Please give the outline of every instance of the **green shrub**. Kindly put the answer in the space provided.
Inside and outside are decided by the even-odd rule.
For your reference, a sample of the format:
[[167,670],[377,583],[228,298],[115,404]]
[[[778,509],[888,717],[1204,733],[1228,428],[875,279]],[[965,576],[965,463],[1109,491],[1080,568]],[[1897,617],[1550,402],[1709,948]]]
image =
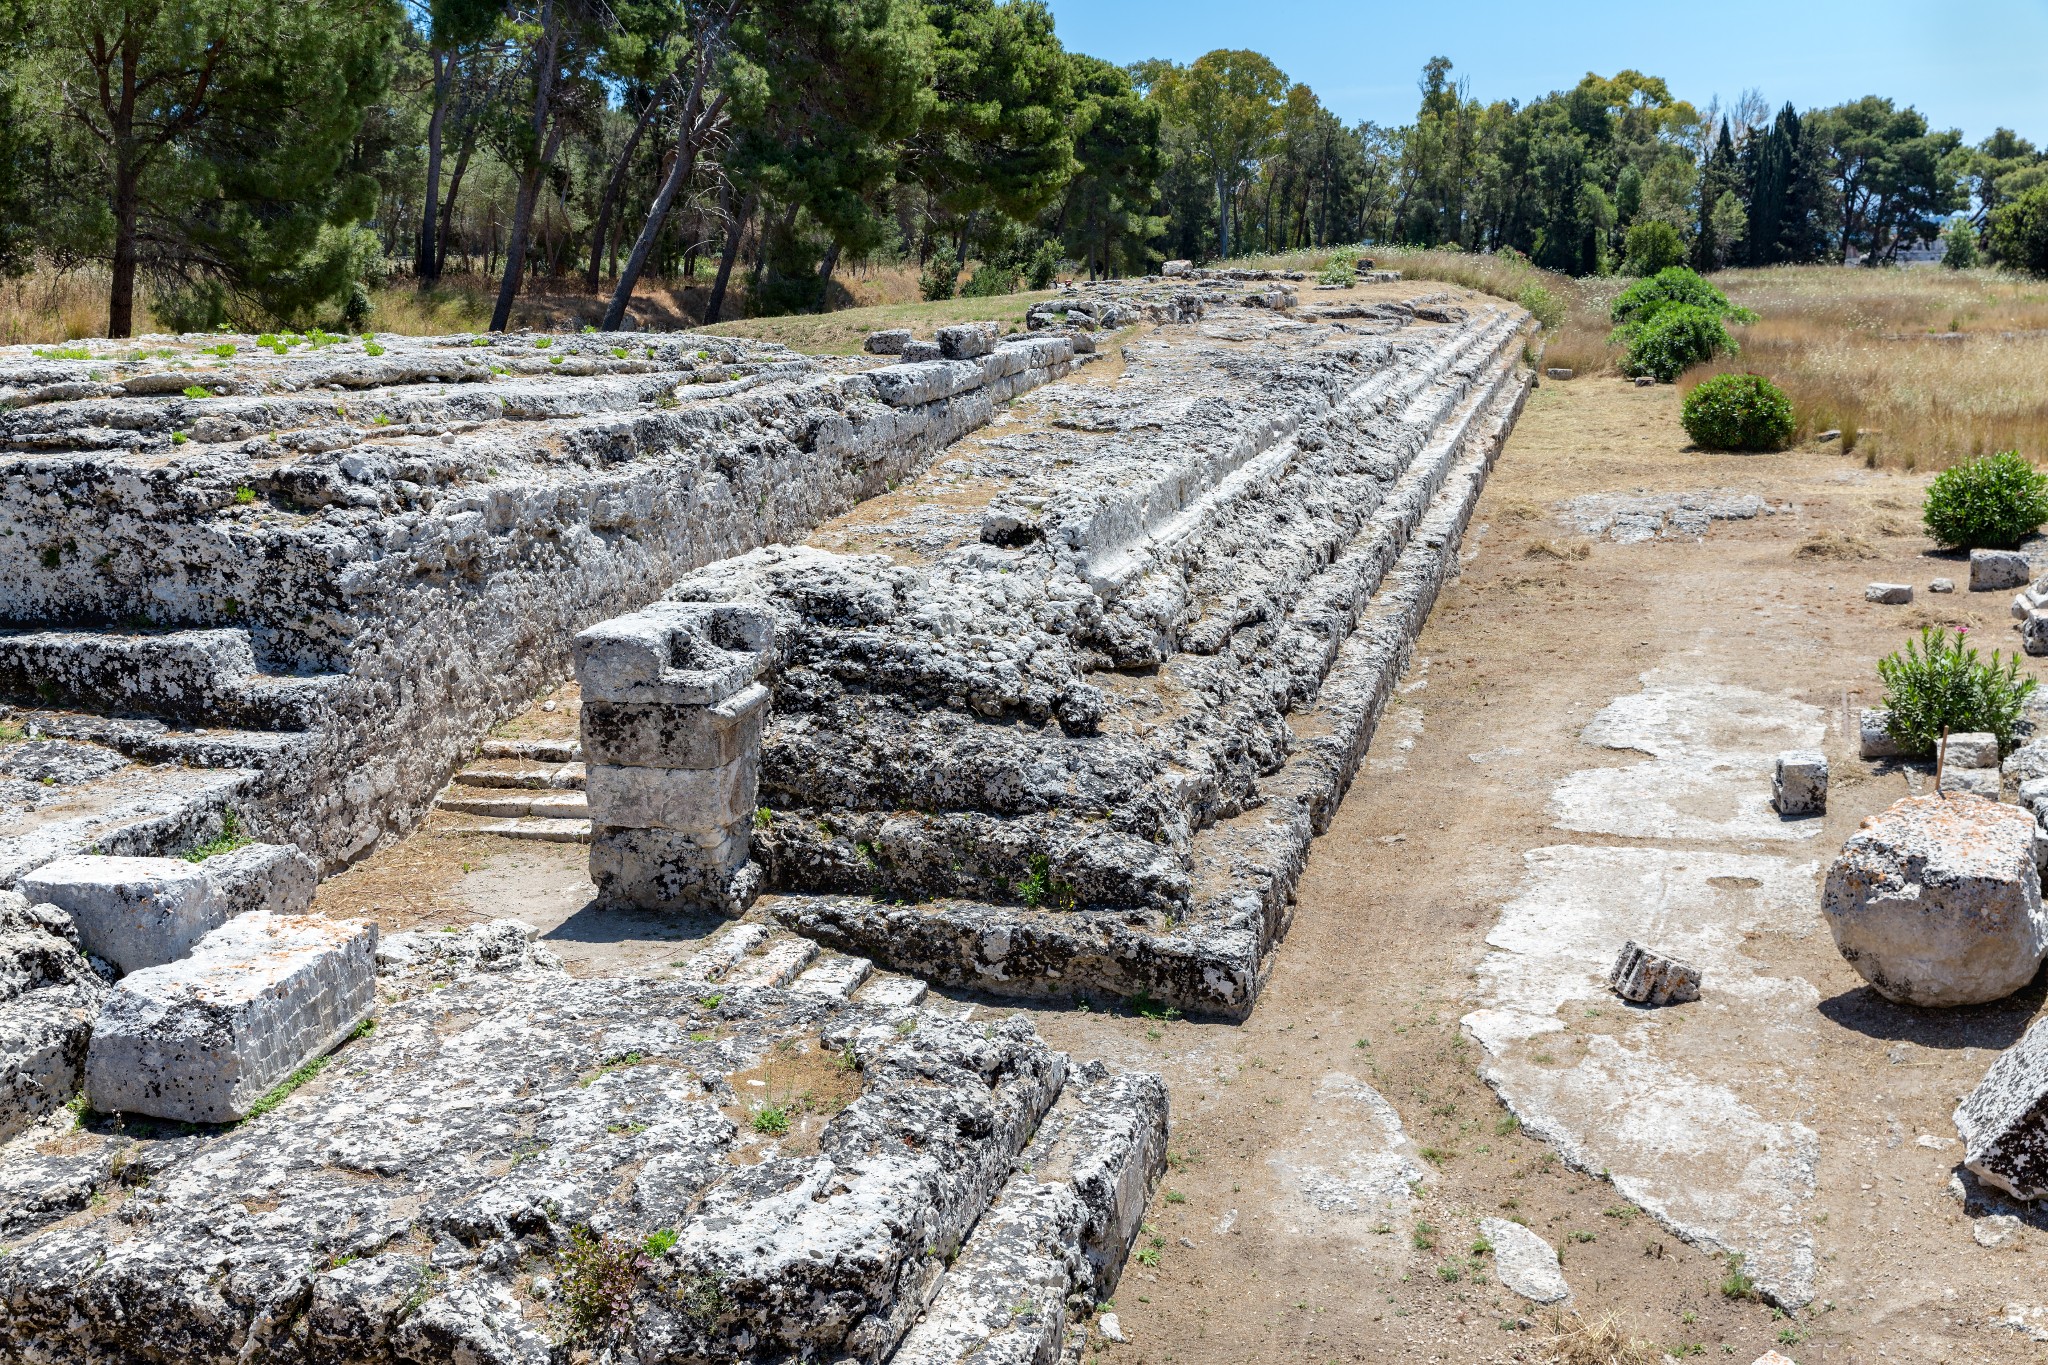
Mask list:
[[1050,238],[1040,244],[1022,268],[1027,287],[1037,292],[1050,288],[1054,281],[1062,261],[1058,247]]
[[961,297],[993,297],[1017,293],[1019,286],[1019,274],[1015,268],[984,264],[978,268],[959,291]]
[[2009,751],[2026,700],[2037,684],[2019,675],[2019,658],[1994,651],[1988,663],[1980,661],[1976,649],[1965,646],[1966,633],[1929,628],[1903,650],[1880,660],[1876,668],[1883,683],[1889,735],[1913,756],[1932,757],[1943,733],[1994,733],[2002,754]]
[[1616,328],[1609,341],[1627,348],[1621,366],[1624,375],[1651,377],[1669,383],[1688,368],[1739,350],[1715,312],[1695,305],[1681,304],[1665,306],[1646,318]]
[[2028,190],[1995,210],[1988,221],[1984,245],[2000,264],[2037,275],[2048,276],[2048,182]]
[[1955,219],[1943,230],[1942,237],[1947,246],[1941,262],[1945,267],[1955,270],[1971,269],[1980,264],[1980,253],[1976,229],[1965,219]]
[[1547,330],[1554,330],[1564,317],[1564,306],[1544,285],[1532,283],[1519,290],[1517,302],[1535,317],[1538,323]]
[[1667,308],[1689,306],[1707,310],[1717,318],[1743,323],[1755,322],[1756,314],[1731,304],[1725,296],[1694,271],[1673,266],[1632,284],[1618,296],[1612,308],[1610,321],[1618,327],[1643,322]]
[[2048,520],[2048,477],[2012,450],[1971,460],[1943,471],[1930,483],[1923,506],[1923,520],[1931,536],[1942,545],[1959,548],[2000,548],[2013,546]]
[[1645,220],[1634,223],[1626,232],[1623,274],[1644,277],[1652,277],[1667,269],[1681,265],[1686,256],[1685,242],[1677,229],[1669,223],[1661,220]]
[[958,272],[949,256],[941,253],[932,258],[920,276],[920,293],[925,301],[935,301],[953,298],[956,292]]
[[1329,260],[1318,275],[1318,284],[1345,286],[1355,283],[1357,276],[1356,253],[1340,252]]
[[1769,451],[1782,449],[1790,440],[1795,424],[1792,404],[1783,392],[1768,379],[1758,375],[1727,373],[1707,378],[1684,397],[1682,423],[1695,443],[1710,450]]

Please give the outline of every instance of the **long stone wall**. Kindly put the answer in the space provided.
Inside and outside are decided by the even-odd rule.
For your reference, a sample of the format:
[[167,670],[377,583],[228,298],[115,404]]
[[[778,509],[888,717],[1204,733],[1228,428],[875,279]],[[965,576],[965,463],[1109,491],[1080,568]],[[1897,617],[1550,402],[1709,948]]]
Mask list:
[[113,747],[141,764],[180,763],[233,774],[195,798],[129,774],[119,807],[0,834],[0,882],[79,843],[140,844],[207,837],[231,805],[267,837],[300,844],[332,869],[412,826],[480,735],[565,674],[568,637],[594,620],[647,602],[691,567],[792,537],[904,478],[1016,394],[1068,372],[1074,349],[1064,336],[1015,337],[998,346],[992,331],[951,359],[882,367],[721,337],[612,335],[352,339],[160,338],[78,359],[68,351],[0,350],[0,624],[0,696],[36,706],[40,733]]

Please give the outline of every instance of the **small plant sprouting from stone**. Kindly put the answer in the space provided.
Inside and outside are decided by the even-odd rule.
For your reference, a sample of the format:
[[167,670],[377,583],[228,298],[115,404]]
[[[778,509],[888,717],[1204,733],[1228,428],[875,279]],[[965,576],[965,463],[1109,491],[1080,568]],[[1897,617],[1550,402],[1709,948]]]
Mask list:
[[1729,1253],[1726,1257],[1726,1271],[1720,1285],[1720,1290],[1724,1297],[1733,1300],[1753,1300],[1758,1296],[1753,1278],[1744,1270],[1745,1258],[1739,1253]]
[[901,1037],[907,1037],[916,1031],[919,1022],[915,1017],[899,1020],[894,1027],[896,1033]]
[[1030,874],[1015,886],[1019,899],[1028,908],[1048,907],[1058,909],[1071,909],[1077,902],[1078,898],[1074,889],[1070,884],[1059,880],[1050,873],[1049,858],[1042,854],[1034,854],[1029,859]]
[[262,1117],[278,1107],[299,1088],[319,1075],[331,1061],[330,1055],[322,1055],[311,1060],[301,1066],[253,1105],[245,1119],[251,1121]]
[[716,1010],[724,998],[722,994],[709,994],[699,998],[698,1003],[704,1010]]
[[74,1119],[74,1128],[82,1129],[88,1125],[95,1114],[88,1101],[85,1093],[82,1091],[66,1102],[65,1107]]
[[195,385],[188,385],[182,391],[184,396],[190,399],[201,399],[211,396],[208,390],[201,386]]
[[630,1320],[633,1297],[644,1271],[650,1264],[646,1245],[579,1227],[572,1231],[567,1245],[556,1256],[559,1290],[552,1321],[559,1343],[571,1347],[601,1345],[614,1339]]
[[769,807],[761,806],[755,812],[753,818],[754,827],[760,829],[767,829],[773,826],[773,812]]
[[375,1031],[377,1024],[375,1017],[366,1017],[355,1027],[350,1036],[354,1039],[362,1039],[371,1036]]
[[788,1107],[779,1105],[764,1105],[756,1110],[749,1121],[753,1131],[764,1136],[777,1137],[785,1136],[791,1128],[791,1119]]
[[216,837],[194,848],[183,855],[185,860],[192,863],[202,863],[211,857],[233,851],[252,843],[253,839],[244,829],[236,813],[230,809],[222,812],[220,831]]
[[174,431],[170,438],[173,445],[181,445],[187,443],[190,439],[187,434],[181,431]]
[[548,349],[552,344],[552,339],[547,337],[540,337],[535,342],[536,349]]
[[256,501],[257,495],[253,488],[246,486],[240,486],[235,489],[231,499],[235,505],[244,506],[252,504]]
[[376,357],[385,354],[386,348],[382,345],[374,341],[364,341],[364,352],[371,357]]
[[629,1067],[640,1065],[647,1060],[643,1053],[636,1050],[615,1056],[602,1062],[591,1075],[585,1078],[580,1084],[586,1089],[608,1073]]

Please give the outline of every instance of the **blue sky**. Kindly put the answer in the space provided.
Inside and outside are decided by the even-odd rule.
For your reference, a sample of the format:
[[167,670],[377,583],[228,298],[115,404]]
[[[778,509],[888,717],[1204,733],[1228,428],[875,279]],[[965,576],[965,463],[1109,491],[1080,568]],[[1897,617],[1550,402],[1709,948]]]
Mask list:
[[1803,110],[1877,92],[1916,106],[1938,127],[1959,127],[1973,143],[2003,124],[2040,143],[2048,140],[2048,0],[1866,0],[1855,5],[1834,0],[1726,0],[1712,5],[1604,0],[1465,0],[1461,3],[1374,4],[1340,0],[1049,0],[1064,45],[1119,63],[1158,56],[1185,62],[1219,46],[1260,50],[1348,121],[1408,122],[1417,106],[1416,77],[1430,55],[1448,56],[1477,99],[1527,99],[1573,84],[1590,69],[1605,74],[1631,67],[1665,77],[1676,95],[1702,106],[1717,92],[1727,105],[1748,87],[1758,87],[1775,108],[1789,99]]

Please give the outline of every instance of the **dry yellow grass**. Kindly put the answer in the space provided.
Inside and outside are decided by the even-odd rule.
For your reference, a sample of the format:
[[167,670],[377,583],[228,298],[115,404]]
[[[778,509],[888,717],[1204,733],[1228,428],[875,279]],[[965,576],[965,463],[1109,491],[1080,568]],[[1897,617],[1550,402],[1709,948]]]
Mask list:
[[1916,268],[1876,271],[1835,267],[1789,267],[1725,272],[1714,280],[1733,300],[1760,314],[1758,323],[1732,330],[1742,353],[1684,376],[1687,385],[1719,370],[1744,370],[1766,375],[1783,387],[1794,403],[1799,441],[1839,428],[1845,448],[1862,452],[1872,466],[1936,470],[1976,455],[2011,449],[2039,462],[2048,454],[2048,285],[1987,272]]
[[[19,278],[0,281],[0,344],[50,344],[104,335],[108,318],[109,273],[94,266],[64,271],[45,267]],[[138,302],[136,332],[155,330],[144,300]]]

